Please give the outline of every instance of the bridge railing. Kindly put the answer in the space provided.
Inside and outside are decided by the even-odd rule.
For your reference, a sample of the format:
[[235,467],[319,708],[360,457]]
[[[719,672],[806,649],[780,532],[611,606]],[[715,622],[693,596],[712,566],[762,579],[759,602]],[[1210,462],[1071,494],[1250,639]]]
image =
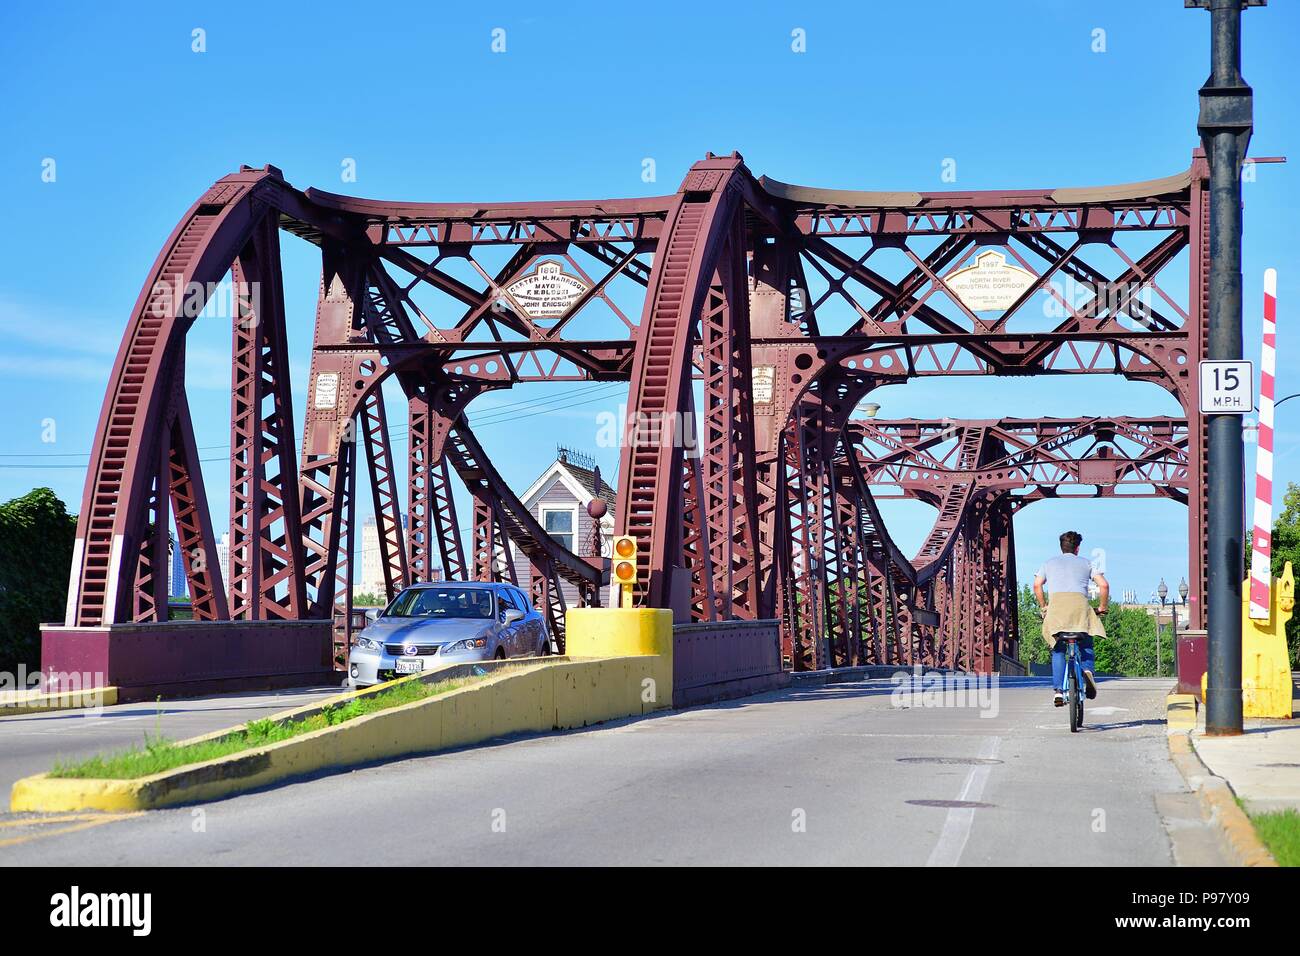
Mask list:
[[1017,659],[1003,654],[999,652],[996,671],[1003,676],[1026,676],[1027,672],[1026,667]]
[[751,621],[726,621],[674,625],[674,706],[747,695],[782,685],[787,680],[781,657],[780,623],[775,618]]

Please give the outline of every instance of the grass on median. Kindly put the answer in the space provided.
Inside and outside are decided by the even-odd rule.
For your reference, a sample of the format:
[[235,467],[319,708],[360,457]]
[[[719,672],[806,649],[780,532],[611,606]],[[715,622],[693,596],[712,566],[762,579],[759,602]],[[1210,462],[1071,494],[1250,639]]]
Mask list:
[[443,694],[484,679],[484,676],[425,683],[417,680],[403,682],[386,691],[355,698],[343,703],[327,707],[319,713],[302,719],[279,722],[267,718],[251,721],[234,732],[223,737],[191,744],[178,744],[158,735],[146,734],[144,746],[105,755],[98,755],[76,763],[57,762],[48,775],[61,778],[106,779],[134,779],[275,743],[338,724],[372,713]]
[[1300,866],[1300,813],[1294,810],[1254,814],[1250,815],[1250,819],[1262,841],[1280,866]]

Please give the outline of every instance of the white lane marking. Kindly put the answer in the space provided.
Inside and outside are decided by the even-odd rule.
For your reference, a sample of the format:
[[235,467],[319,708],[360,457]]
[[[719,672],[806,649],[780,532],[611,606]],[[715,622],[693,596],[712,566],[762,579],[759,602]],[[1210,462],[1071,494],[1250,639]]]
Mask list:
[[[969,837],[975,814],[974,808],[949,808],[938,842],[927,861],[927,866],[957,866]],[[964,801],[979,801],[993,766],[991,763],[972,767],[957,799]],[[1000,738],[985,738],[978,756],[983,759],[995,759],[1000,746]]]

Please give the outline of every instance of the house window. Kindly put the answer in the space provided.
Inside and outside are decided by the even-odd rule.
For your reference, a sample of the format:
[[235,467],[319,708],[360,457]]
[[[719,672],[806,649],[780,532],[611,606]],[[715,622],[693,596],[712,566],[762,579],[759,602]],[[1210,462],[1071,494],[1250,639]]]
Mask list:
[[575,551],[575,512],[571,509],[558,509],[542,508],[542,528],[563,546],[571,551]]

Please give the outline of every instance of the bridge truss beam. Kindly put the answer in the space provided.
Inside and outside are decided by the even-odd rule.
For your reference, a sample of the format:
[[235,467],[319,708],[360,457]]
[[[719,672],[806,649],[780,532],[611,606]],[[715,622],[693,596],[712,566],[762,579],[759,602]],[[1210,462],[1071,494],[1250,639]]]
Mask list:
[[[1192,621],[1204,621],[1205,438],[1192,371],[1205,349],[1206,165],[1199,152],[1188,171],[1165,179],[1105,188],[962,193],[891,193],[817,189],[755,178],[738,155],[705,157],[671,196],[559,203],[387,203],[293,188],[274,167],[243,169],[217,182],[186,212],[154,264],[128,324],[105,398],[80,514],[67,624],[86,628],[165,619],[168,534],[174,524],[197,620],[335,619],[337,658],[350,643],[358,474],[369,485],[387,594],[435,575],[516,581],[516,554],[561,650],[567,591],[580,604],[600,603],[608,559],[561,546],[511,490],[470,426],[479,396],[530,382],[628,382],[614,525],[640,543],[635,604],[672,608],[680,620],[781,618],[788,666],[801,669],[883,661],[994,670],[1016,654],[1013,514],[1026,504],[1092,487],[1095,497],[1162,496],[1188,505]],[[1183,406],[1185,417],[865,422],[852,413],[875,389],[921,377],[1109,374],[1162,387]],[[185,334],[228,276],[237,292],[232,310],[231,561],[219,568],[184,387]],[[281,234],[317,245],[322,262],[301,446],[294,443]],[[1029,278],[1009,307],[988,311],[966,304],[954,277],[991,251]],[[937,509],[936,524],[914,557],[895,545],[876,500],[897,496],[927,501]],[[580,290],[560,308],[537,309],[511,289],[543,267],[560,270]],[[395,455],[387,399],[406,403],[407,454]],[[472,500],[472,528],[459,527],[452,474]],[[1183,263],[1190,282],[1184,293],[1167,286]]]

